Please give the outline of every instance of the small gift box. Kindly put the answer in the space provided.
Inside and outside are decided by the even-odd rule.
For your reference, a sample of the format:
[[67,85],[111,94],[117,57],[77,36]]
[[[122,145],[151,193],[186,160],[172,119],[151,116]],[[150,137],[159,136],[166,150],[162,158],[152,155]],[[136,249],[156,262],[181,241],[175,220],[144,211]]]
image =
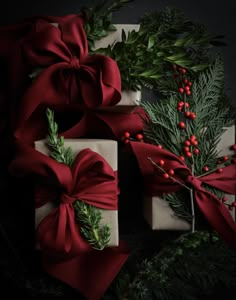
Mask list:
[[[114,106],[104,107],[100,108],[103,110],[109,111],[124,112],[131,113],[136,107],[140,105],[141,99],[141,91],[140,91],[123,90],[121,94],[121,101]],[[122,31],[123,29],[126,34],[126,35],[131,31],[136,30],[134,31],[139,31],[140,25],[138,24],[117,24],[113,25],[117,28],[117,30],[112,32],[107,36],[103,38],[100,40],[95,41],[95,45],[94,49],[102,48],[106,48],[108,45],[112,45],[113,43],[120,42],[122,39]]]
[[[169,205],[169,203],[160,197],[154,196],[152,197],[145,197],[143,204],[143,211],[144,217],[147,222],[153,230],[183,230],[183,231],[191,229],[191,224],[175,215],[174,211],[172,209]],[[220,140],[217,146],[217,150],[220,156],[228,156],[233,154],[231,150],[230,151],[230,146],[235,143],[235,126],[233,126],[228,128],[222,135]],[[235,195],[225,194],[227,200],[224,204],[230,204],[235,201]],[[234,221],[235,221],[235,208],[229,211]]]
[[[65,139],[64,144],[65,148],[71,147],[74,159],[83,149],[89,149],[97,153],[102,156],[111,167],[115,173],[117,170],[117,142],[112,140],[85,139]],[[108,224],[110,228],[110,240],[108,245],[111,247],[120,245],[119,244],[118,219],[118,210],[109,210],[101,209],[102,215],[102,219],[101,224]],[[48,202],[42,206],[35,209],[35,228],[37,228],[40,222],[51,212],[52,212],[57,205],[57,203],[53,202]],[[45,140],[35,141],[35,149],[44,154],[49,156],[49,149],[47,145]],[[91,185],[91,189],[93,188]]]

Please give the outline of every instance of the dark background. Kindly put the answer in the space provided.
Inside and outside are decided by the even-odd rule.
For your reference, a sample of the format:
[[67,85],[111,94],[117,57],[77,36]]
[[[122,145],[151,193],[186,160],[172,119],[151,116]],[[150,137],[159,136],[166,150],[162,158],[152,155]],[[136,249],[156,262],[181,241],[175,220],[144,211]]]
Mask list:
[[[134,0],[119,11],[113,14],[114,23],[138,23],[139,20],[145,12],[150,12],[154,10],[160,10],[167,6],[174,7],[182,10],[188,18],[194,21],[205,25],[211,33],[221,34],[225,36],[226,47],[220,49],[224,59],[225,65],[225,81],[227,92],[234,106],[236,107],[236,89],[235,76],[236,62],[235,58],[236,48],[236,36],[235,31],[236,19],[235,12],[236,5],[235,1],[229,0],[220,1],[220,0],[161,0]],[[1,12],[0,25],[8,24],[20,21],[24,18],[36,15],[62,15],[79,12],[80,8],[84,6],[95,6],[93,5],[99,1],[89,0],[25,0],[13,1],[9,0],[1,3]]]

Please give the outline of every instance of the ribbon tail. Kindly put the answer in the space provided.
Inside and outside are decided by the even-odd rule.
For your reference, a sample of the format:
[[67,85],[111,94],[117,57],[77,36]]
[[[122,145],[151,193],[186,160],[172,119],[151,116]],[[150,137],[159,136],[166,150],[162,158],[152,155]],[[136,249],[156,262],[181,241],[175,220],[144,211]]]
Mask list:
[[210,224],[227,243],[236,251],[236,224],[233,219],[228,210],[222,202],[216,197],[212,194],[207,191],[200,190],[202,191],[195,191],[195,198],[198,205],[200,209]]
[[103,295],[126,261],[129,255],[129,252],[124,242],[121,242],[119,247],[113,248],[107,248],[102,251],[98,251],[94,250],[88,253],[83,253],[78,257],[57,263],[52,261],[52,257],[48,258],[44,255],[43,259],[43,264],[46,272],[52,276],[66,283],[74,288],[79,290],[88,300],[100,300]]

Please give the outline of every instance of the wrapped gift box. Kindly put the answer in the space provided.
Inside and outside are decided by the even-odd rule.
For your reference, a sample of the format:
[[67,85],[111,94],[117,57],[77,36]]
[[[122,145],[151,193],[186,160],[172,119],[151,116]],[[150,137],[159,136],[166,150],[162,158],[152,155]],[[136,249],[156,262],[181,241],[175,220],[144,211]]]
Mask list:
[[[141,91],[140,91],[123,90],[121,94],[121,99],[119,103],[114,106],[105,107],[99,108],[102,110],[126,113],[132,113],[136,107],[140,105],[141,99]],[[100,48],[105,48],[109,45],[113,44],[114,42],[118,42],[122,40],[122,29],[124,30],[126,34],[130,31],[134,30],[137,31],[139,30],[140,26],[139,24],[114,24],[117,29],[116,31],[112,31],[109,35],[101,39],[102,40],[95,41],[95,45],[94,50]],[[39,75],[43,70],[43,68],[36,68],[29,76],[33,79]],[[58,27],[58,23],[51,23],[53,26]]]
[[[112,140],[85,139],[65,139],[65,148],[71,147],[74,158],[82,149],[89,148],[93,151],[99,154],[107,161],[114,171],[117,171],[117,142]],[[118,217],[118,211],[114,210],[105,210],[101,209],[102,215],[102,219],[101,224],[108,224],[111,229],[111,235],[109,245],[111,247],[119,245]],[[42,219],[48,215],[56,206],[56,203],[49,202],[39,208],[36,208],[35,213],[35,228],[37,228]],[[48,156],[49,154],[49,150],[45,140],[35,141],[35,147],[39,152],[43,153]]]
[[[123,90],[122,93],[120,102],[114,107],[111,107],[101,108],[109,111],[124,112],[130,113],[130,112],[134,111],[135,108],[140,105],[141,99],[141,91],[137,91]],[[126,34],[126,35],[131,31],[136,30],[134,31],[139,31],[140,25],[138,24],[114,24],[114,25],[117,29],[118,30],[112,32],[107,36],[101,39],[102,40],[95,41],[95,45],[94,49],[103,48],[105,48],[114,43],[122,41],[122,31],[123,29]]]
[[[175,215],[174,212],[167,202],[159,197],[144,197],[143,209],[144,217],[147,222],[153,230],[183,230],[183,231],[192,229],[190,223],[189,223]],[[233,154],[229,147],[235,143],[235,126],[233,126],[228,128],[223,134],[219,142],[217,148],[218,153],[219,151],[219,156],[231,155]],[[230,195],[226,194],[227,200],[226,204],[230,204],[235,201],[235,195]],[[236,220],[235,209],[229,212],[231,213],[233,219]]]

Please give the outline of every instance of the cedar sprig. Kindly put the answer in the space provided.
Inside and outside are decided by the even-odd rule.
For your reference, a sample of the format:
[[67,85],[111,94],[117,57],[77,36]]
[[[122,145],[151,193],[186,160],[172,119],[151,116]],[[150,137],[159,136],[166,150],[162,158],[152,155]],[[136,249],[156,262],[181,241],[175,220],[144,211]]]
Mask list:
[[[189,104],[190,110],[196,114],[196,119],[192,120],[184,118],[184,112],[177,112],[177,105],[181,98],[180,94],[174,92],[167,96],[153,103],[145,101],[141,103],[149,118],[143,119],[144,125],[144,135],[150,144],[160,144],[165,149],[173,153],[178,156],[183,155],[184,141],[192,135],[197,135],[199,154],[195,156],[193,152],[191,158],[185,157],[185,162],[189,169],[193,171],[195,176],[199,176],[204,175],[203,167],[208,166],[209,170],[216,171],[216,163],[220,155],[217,149],[217,145],[226,128],[234,124],[235,120],[232,106],[227,105],[229,101],[224,91],[224,68],[222,59],[216,56],[216,59],[211,63],[207,69],[195,75],[192,88],[192,94],[186,100]],[[181,216],[181,214],[186,221],[190,221],[188,216],[190,209],[186,209],[186,204],[191,204],[184,195],[178,194],[172,195],[168,194],[164,197],[169,203],[176,215]],[[204,187],[215,195],[220,199],[222,198],[222,191],[204,185]],[[178,122],[184,120],[186,125],[186,130],[181,130],[178,126]]]
[[[75,216],[77,221],[81,224],[80,231],[82,235],[91,246],[94,249],[98,250],[102,250],[107,247],[110,240],[110,228],[107,224],[103,225],[100,224],[102,218],[100,210],[93,206],[85,203],[79,200],[75,200],[73,204],[76,213]],[[58,137],[58,124],[54,120],[54,114],[51,109],[47,109],[46,114],[48,122],[48,128],[47,143],[51,151],[49,156],[57,161],[65,164],[71,167],[74,160],[72,151],[71,147],[64,149],[64,137],[62,136]]]

